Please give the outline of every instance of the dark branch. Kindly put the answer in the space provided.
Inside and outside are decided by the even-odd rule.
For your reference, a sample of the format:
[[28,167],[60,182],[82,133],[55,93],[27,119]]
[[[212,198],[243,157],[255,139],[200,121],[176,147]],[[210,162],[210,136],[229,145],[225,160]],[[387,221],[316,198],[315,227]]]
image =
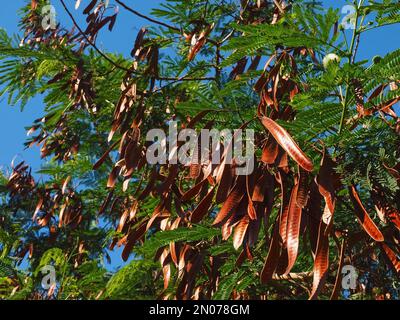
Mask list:
[[127,10],[136,15],[151,22],[165,27],[172,30],[180,32],[182,31],[178,28],[174,26],[172,26],[166,23],[156,20],[153,18],[147,16],[135,10],[128,6],[124,3],[121,1],[117,0],[115,1]]
[[174,81],[211,81],[215,80],[215,77],[183,77],[179,78],[173,77],[158,77],[157,80]]
[[118,68],[128,72],[131,72],[131,70],[120,65],[111,59],[98,48],[95,43],[92,42],[83,31],[79,26],[76,21],[72,14],[69,10],[65,4],[63,0],[59,0],[67,13],[71,19],[74,25],[85,39],[101,56],[113,65]]
[[[126,5],[126,4],[119,0],[117,0],[115,1],[127,10],[136,15],[151,22],[165,27],[171,30],[175,31],[179,33],[182,33],[182,30],[177,27],[173,26],[163,22],[147,16],[137,11]],[[211,39],[207,39],[208,42],[214,45],[217,45],[217,42]]]
[[162,87],[152,92],[154,93],[162,91],[168,87],[169,87],[172,85],[182,81],[213,81],[216,79],[213,77],[208,77],[196,78],[185,76],[179,78],[169,77],[158,77],[157,80],[161,80],[170,81],[169,83]]

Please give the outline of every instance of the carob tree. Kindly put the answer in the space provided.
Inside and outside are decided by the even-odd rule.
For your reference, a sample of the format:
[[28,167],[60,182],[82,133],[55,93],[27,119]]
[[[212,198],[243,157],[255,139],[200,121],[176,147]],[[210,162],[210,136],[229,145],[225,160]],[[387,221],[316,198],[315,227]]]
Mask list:
[[[305,1],[197,0],[165,0],[147,16],[120,0],[57,1],[57,10],[64,10],[74,27],[69,30],[58,24],[44,28],[43,23],[46,0],[31,0],[21,10],[21,38],[11,39],[4,31],[0,32],[1,81],[10,103],[24,105],[35,95],[44,94],[44,115],[29,128],[27,147],[38,145],[44,162],[40,171],[34,175],[26,163],[13,164],[10,176],[2,178],[0,219],[1,283],[3,297],[104,299],[108,298],[217,299],[292,299],[340,298],[342,290],[342,267],[350,264],[359,271],[359,285],[348,294],[379,299],[396,297],[395,285],[400,271],[400,121],[396,111],[400,96],[400,50],[362,62],[357,59],[357,52],[369,30],[400,22],[400,4],[396,1],[356,3],[352,31],[345,31],[338,11]],[[180,129],[253,129],[255,133],[254,170],[248,175],[238,175],[237,162],[228,162],[230,145],[222,144],[218,163],[194,161],[186,165],[167,160],[165,164],[150,164],[145,157],[150,145],[145,136],[150,129],[159,128],[167,132],[170,121],[177,121]],[[104,52],[98,38],[102,32],[113,32],[119,17],[118,8],[146,24],[132,39],[120,38],[125,42],[132,42],[131,57]],[[116,246],[121,247],[124,261],[134,254],[136,260],[111,277],[100,263]],[[60,281],[46,291],[40,288],[40,268],[47,264],[55,265]],[[28,253],[28,268],[24,271],[14,269]],[[85,16],[85,26],[77,17],[79,13]]]

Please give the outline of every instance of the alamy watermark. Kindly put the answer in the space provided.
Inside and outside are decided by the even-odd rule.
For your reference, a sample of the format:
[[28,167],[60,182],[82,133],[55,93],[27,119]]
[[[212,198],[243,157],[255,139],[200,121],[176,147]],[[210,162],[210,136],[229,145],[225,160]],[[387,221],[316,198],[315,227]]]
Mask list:
[[44,265],[40,270],[43,277],[42,278],[41,285],[43,289],[48,291],[48,294],[50,297],[53,293],[56,287],[56,272],[54,266],[50,265]]
[[[42,7],[41,11],[42,17],[42,28],[45,30],[52,29],[56,29],[57,24],[56,17],[56,10],[53,5],[49,4]],[[355,29],[356,21],[356,7],[353,5],[344,5],[341,10],[341,14],[344,15],[340,23],[344,30]],[[109,4],[109,0],[106,0],[104,6],[107,8]]]
[[356,289],[357,285],[358,275],[357,271],[355,267],[351,265],[344,265],[341,271],[342,275],[342,287],[344,290],[348,290],[352,289],[352,290]]
[[178,123],[175,121],[169,121],[168,135],[161,129],[151,129],[146,136],[146,141],[153,143],[147,148],[146,157],[149,164],[181,164],[187,166],[194,164],[198,164],[206,166],[217,165],[223,161],[227,164],[235,164],[236,175],[248,175],[252,173],[254,169],[254,155],[255,151],[254,140],[254,130],[250,129],[243,130],[239,129],[232,130],[202,129],[199,135],[195,129],[188,128],[178,131]]
[[342,8],[341,13],[346,16],[344,16],[341,22],[341,27],[342,25],[343,29],[347,30],[351,29],[354,30],[356,26],[356,7],[353,5],[346,5]]
[[50,5],[47,5],[43,6],[41,10],[42,18],[41,24],[43,29],[45,30],[54,29],[52,30],[56,29],[57,25],[56,16],[56,10],[54,6],[49,4]]

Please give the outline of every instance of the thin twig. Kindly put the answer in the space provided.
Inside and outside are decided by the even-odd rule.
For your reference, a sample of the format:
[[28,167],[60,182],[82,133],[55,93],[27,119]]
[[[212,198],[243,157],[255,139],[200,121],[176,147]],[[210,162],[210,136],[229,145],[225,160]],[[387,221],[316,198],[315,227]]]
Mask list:
[[219,42],[219,44],[223,44],[225,42],[234,34],[235,30],[233,30]]
[[174,77],[158,77],[155,79],[159,80],[170,81],[211,81],[215,80],[215,77],[182,77],[178,78]]
[[356,42],[354,50],[352,57],[352,59],[351,63],[354,64],[356,56],[360,42],[360,36],[362,35],[358,34],[356,40]]
[[221,66],[220,68],[221,61],[220,46],[219,44],[216,48],[216,56],[215,65],[216,63],[215,70],[215,78],[217,82],[218,87],[220,88],[221,86],[220,79],[221,81]]
[[121,1],[117,0],[115,1],[127,10],[136,15],[151,22],[165,27],[172,30],[180,32],[181,31],[180,29],[176,27],[160,21],[156,20],[153,18],[147,16],[135,10],[128,6],[124,3]]
[[179,78],[167,77],[157,78],[157,80],[161,80],[172,81],[170,82],[164,86],[159,88],[152,92],[154,93],[159,92],[172,85],[182,81],[213,81],[216,79],[213,77],[195,78],[189,78],[187,75]]
[[92,42],[83,31],[79,26],[76,21],[72,14],[67,7],[64,2],[64,0],[60,0],[61,3],[67,13],[71,19],[74,25],[85,39],[101,56],[109,62],[116,67],[125,71],[130,72],[131,70],[120,65],[111,59],[98,48],[95,43]]
[[[177,32],[182,33],[182,30],[179,28],[155,19],[151,17],[145,15],[137,11],[126,5],[126,4],[119,0],[116,0],[117,3],[130,12],[138,16],[151,22],[165,27],[169,29]],[[216,46],[217,42],[211,39],[207,39],[207,43],[208,42],[212,44]]]
[[207,12],[209,1],[207,0],[204,7],[203,18],[204,20],[206,18]]
[[[359,44],[360,38],[360,33],[358,29],[360,13],[360,9],[364,3],[365,0],[360,0],[356,9],[355,22],[353,34],[350,46],[348,53],[348,59],[350,64],[354,64]],[[349,96],[350,84],[347,84],[347,87],[344,100],[342,100],[343,108],[338,133],[339,134],[341,133],[344,127],[347,113],[348,105],[347,107]],[[361,18],[360,26],[360,30],[362,29],[364,20],[366,16],[365,13]]]

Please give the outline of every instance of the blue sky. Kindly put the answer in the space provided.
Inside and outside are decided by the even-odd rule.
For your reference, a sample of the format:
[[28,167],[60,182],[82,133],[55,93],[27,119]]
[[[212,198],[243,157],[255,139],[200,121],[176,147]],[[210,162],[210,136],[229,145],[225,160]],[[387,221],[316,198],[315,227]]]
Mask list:
[[[22,113],[19,106],[8,106],[6,98],[1,98],[0,103],[0,169],[8,167],[14,157],[19,160],[26,160],[34,169],[38,169],[41,164],[38,147],[24,150],[23,143],[26,138],[26,132],[24,128],[30,125],[36,118],[42,117],[43,105],[41,97],[36,97],[30,101]],[[148,25],[147,21],[133,15],[121,8],[113,33],[104,31],[100,39],[99,46],[106,52],[118,52],[128,56],[132,48],[138,30],[142,27]],[[371,58],[376,55],[382,55],[399,48],[400,30],[400,24],[371,31],[363,35],[358,55],[359,60]],[[12,1],[3,1],[0,13],[0,27],[6,29],[9,34],[18,33],[18,24],[17,11],[26,1],[22,0],[14,0]],[[146,14],[154,7],[165,1],[157,0],[125,0],[125,3]],[[71,26],[71,22],[61,7],[59,0],[52,0],[52,4],[56,7],[57,20],[67,27]],[[333,6],[341,9],[349,1],[341,0],[324,0],[325,6]],[[73,10],[74,0],[64,0],[70,7],[82,27],[85,23],[79,16],[79,11]],[[112,253],[113,265],[115,266],[120,264],[119,252]],[[89,0],[82,0],[81,10]],[[347,31],[349,36],[352,31]],[[110,4],[115,1],[110,0]]]

